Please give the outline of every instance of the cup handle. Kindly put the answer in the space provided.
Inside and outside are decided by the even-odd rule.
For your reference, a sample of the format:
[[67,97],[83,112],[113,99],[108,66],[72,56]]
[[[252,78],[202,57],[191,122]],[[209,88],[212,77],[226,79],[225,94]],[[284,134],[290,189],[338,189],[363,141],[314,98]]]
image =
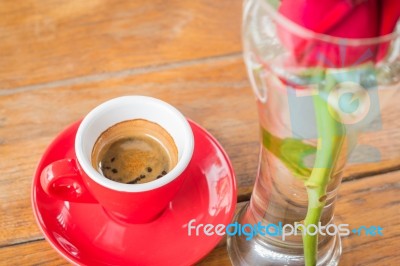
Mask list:
[[90,193],[87,188],[84,184],[82,177],[78,169],[76,161],[73,159],[63,159],[52,163],[45,167],[41,173],[40,179],[41,185],[44,191],[49,195],[61,200],[73,202],[88,203],[97,203],[97,201]]

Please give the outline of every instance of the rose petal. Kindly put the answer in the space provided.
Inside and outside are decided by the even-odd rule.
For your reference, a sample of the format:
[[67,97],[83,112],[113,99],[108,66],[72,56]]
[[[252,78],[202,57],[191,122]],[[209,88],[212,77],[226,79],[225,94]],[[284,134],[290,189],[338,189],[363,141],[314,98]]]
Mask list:
[[[380,3],[380,36],[392,33],[400,16],[400,0],[381,0]],[[388,49],[391,42],[385,42],[380,45],[377,57],[377,61],[383,60],[387,54]]]
[[[339,37],[348,38],[368,38],[378,36],[379,32],[379,8],[377,0],[361,0],[352,2],[348,0],[300,0],[292,1],[287,0],[282,2],[279,8],[279,12],[300,25],[317,32]],[[292,65],[296,64],[304,66],[342,67],[362,63],[366,61],[375,60],[377,51],[376,45],[362,46],[346,46],[346,44],[333,44],[317,40],[304,38],[298,35],[297,32],[282,28],[277,31],[283,44],[295,57],[295,62],[287,62]]]
[[385,35],[390,33],[393,32],[395,26],[400,16],[400,1],[398,0],[383,0],[379,3],[381,4],[380,11],[381,11],[380,18],[381,20],[380,35]]

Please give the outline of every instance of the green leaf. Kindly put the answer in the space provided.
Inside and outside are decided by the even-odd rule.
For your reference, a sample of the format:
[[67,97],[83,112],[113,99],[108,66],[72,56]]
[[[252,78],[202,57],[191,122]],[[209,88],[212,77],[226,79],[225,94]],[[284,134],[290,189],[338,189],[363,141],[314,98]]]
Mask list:
[[302,140],[294,138],[289,138],[281,139],[273,135],[263,128],[261,128],[263,146],[269,151],[282,161],[283,164],[291,171],[293,175],[301,180],[307,180],[311,173],[312,169],[306,166],[304,160],[307,156],[315,153],[317,149],[313,146],[303,142]]

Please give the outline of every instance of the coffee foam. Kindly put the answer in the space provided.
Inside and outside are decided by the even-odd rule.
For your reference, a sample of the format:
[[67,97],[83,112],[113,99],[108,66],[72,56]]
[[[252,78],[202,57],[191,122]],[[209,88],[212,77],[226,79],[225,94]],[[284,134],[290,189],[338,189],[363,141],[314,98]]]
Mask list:
[[142,183],[149,182],[161,177],[171,170],[177,164],[178,158],[178,152],[174,141],[167,131],[157,124],[143,119],[136,119],[121,122],[114,125],[103,132],[97,140],[92,152],[92,166],[106,177],[112,180],[123,183]]

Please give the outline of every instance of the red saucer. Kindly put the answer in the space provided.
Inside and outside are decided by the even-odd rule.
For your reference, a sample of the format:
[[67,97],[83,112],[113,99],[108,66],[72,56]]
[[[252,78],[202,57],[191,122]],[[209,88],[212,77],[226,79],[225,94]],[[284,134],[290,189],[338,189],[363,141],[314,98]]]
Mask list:
[[60,133],[47,149],[38,166],[34,177],[32,191],[32,203],[37,222],[43,233],[52,246],[68,261],[80,265],[189,265],[198,261],[213,249],[221,239],[219,235],[207,236],[203,233],[198,236],[192,235],[188,236],[187,223],[193,219],[197,219],[193,225],[210,223],[214,225],[221,224],[227,225],[233,219],[236,203],[236,185],[234,173],[228,157],[220,145],[209,133],[190,120],[195,140],[195,147],[193,157],[187,169],[191,174],[165,212],[156,220],[148,224],[137,225],[133,224],[126,224],[110,219],[99,204],[90,204],[74,203],[53,199],[44,192],[40,185],[40,173],[45,166],[52,162],[63,158],[74,157],[74,138],[80,122],[76,122]]

